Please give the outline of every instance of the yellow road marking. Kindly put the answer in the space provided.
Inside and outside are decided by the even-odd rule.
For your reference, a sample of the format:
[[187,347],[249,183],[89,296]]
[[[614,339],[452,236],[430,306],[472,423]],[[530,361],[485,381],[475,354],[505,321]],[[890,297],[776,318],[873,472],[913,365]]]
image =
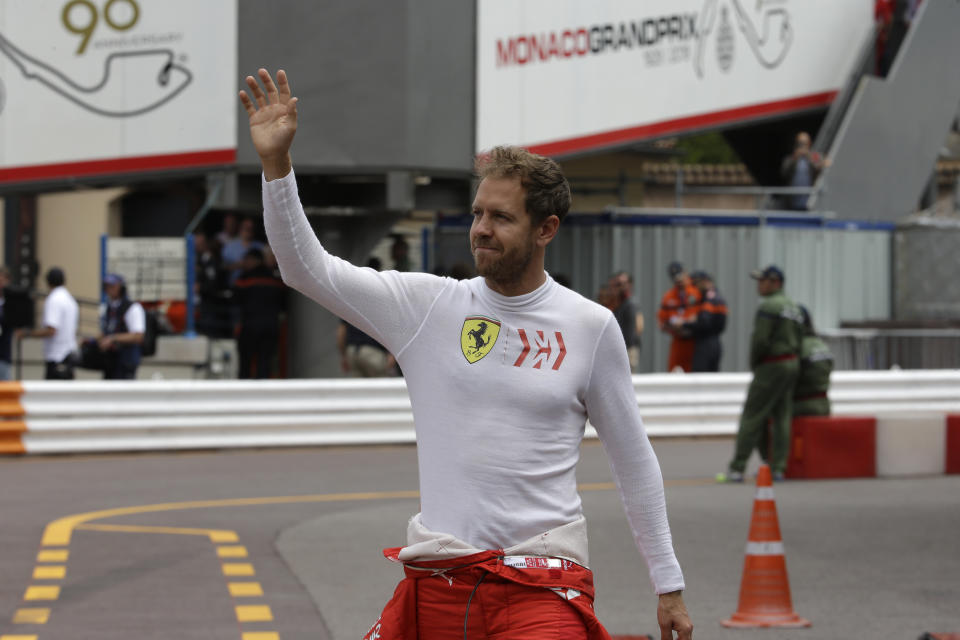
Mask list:
[[35,567],[33,574],[33,579],[61,579],[65,578],[66,572],[66,567],[61,565],[43,565]]
[[419,491],[400,491],[345,493],[279,497],[249,498],[179,502],[110,509],[67,516],[59,519],[47,525],[41,542],[42,546],[68,546],[74,529],[90,521],[135,514],[192,509],[248,506],[353,501],[386,499],[419,498]]
[[69,550],[41,550],[37,556],[37,562],[67,562],[69,555]]
[[75,529],[120,532],[145,533],[186,535],[199,535],[209,537],[213,543],[236,542],[238,537],[235,531],[222,530],[156,526],[112,525],[102,524],[80,524]]
[[221,566],[224,576],[253,576],[255,573],[253,565],[248,563],[226,563]]
[[49,618],[51,609],[47,608],[20,608],[15,613],[13,619],[13,624],[46,624]]
[[611,490],[616,489],[616,485],[611,482],[606,482],[602,483],[588,483],[578,484],[578,491],[590,491]]
[[239,622],[254,622],[273,621],[273,616],[270,607],[266,605],[240,605],[235,607],[236,611],[236,615]]
[[232,597],[252,597],[263,596],[264,593],[262,587],[259,582],[228,582],[228,588]]
[[[683,478],[664,481],[665,487],[680,486],[699,486],[716,484],[715,478]],[[582,492],[616,490],[616,485],[612,482],[604,482],[600,483],[584,483],[578,485],[578,490]]]
[[[124,525],[88,524],[93,521],[127,515],[193,509],[250,506],[419,498],[418,490],[345,493],[177,502],[109,509],[66,516],[47,524],[40,545],[47,547],[69,546],[74,529],[122,532],[197,535],[207,536],[214,543],[238,542],[238,535],[234,531],[192,528]],[[59,597],[60,586],[28,586],[23,600],[55,600]],[[238,597],[262,595],[262,588],[258,582],[229,583],[231,595]],[[256,574],[251,563],[223,563],[222,568],[224,576],[251,576]],[[37,562],[66,562],[70,552],[65,549],[45,549],[38,553]],[[65,574],[65,567],[36,567],[35,577],[63,578]],[[244,632],[242,640],[279,640],[279,635],[274,632]],[[246,557],[246,548],[238,546],[218,548],[218,557]],[[665,482],[667,486],[692,486],[713,483],[713,479],[683,479]],[[578,488],[582,491],[602,491],[616,489],[614,483],[582,483]],[[36,636],[1,635],[0,640],[36,640]],[[271,620],[269,607],[259,607],[266,610]],[[242,607],[237,607],[238,617]],[[43,611],[23,609],[19,611]]]
[[60,593],[60,586],[28,586],[23,599],[28,601],[33,600],[57,600]]
[[[48,524],[46,528],[41,542],[42,546],[68,546],[73,530],[81,527],[90,528],[86,523],[97,520],[135,514],[193,509],[311,503],[360,501],[388,499],[411,499],[419,497],[419,492],[414,490],[396,491],[321,494],[312,495],[227,499],[154,504],[104,510],[66,516]],[[712,477],[674,480],[665,482],[665,486],[693,486],[716,483]],[[578,485],[581,491],[615,490],[615,485],[609,481],[604,483],[590,483]],[[152,527],[150,532],[163,533],[163,527]],[[231,540],[213,540],[217,542],[236,541],[235,537]],[[119,532],[125,529],[111,529]],[[169,532],[179,532],[171,528]]]

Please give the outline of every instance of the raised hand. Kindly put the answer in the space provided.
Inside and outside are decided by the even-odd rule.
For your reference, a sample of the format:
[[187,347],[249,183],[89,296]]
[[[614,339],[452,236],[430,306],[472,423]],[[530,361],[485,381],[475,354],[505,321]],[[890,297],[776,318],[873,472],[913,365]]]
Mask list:
[[240,100],[248,114],[252,142],[261,159],[266,179],[271,180],[285,176],[291,170],[291,161],[289,153],[297,127],[297,98],[291,97],[291,92],[285,71],[281,70],[277,72],[277,84],[275,85],[268,71],[262,68],[257,72],[265,92],[254,77],[248,75],[246,82],[253,99],[244,90],[239,93]]

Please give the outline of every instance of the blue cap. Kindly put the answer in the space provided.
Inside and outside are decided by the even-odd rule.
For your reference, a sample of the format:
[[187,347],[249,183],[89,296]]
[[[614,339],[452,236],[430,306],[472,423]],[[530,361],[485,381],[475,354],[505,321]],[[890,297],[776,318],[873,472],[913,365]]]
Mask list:
[[702,280],[708,280],[712,281],[713,279],[710,274],[703,270],[696,270],[690,274],[691,280],[695,282]]
[[750,277],[757,280],[764,279],[775,279],[783,282],[785,279],[783,272],[777,265],[770,265],[762,270],[755,270],[750,273]]
[[103,285],[124,285],[124,280],[122,276],[116,273],[110,273],[105,276],[103,280]]
[[679,275],[684,272],[684,268],[683,264],[677,261],[672,261],[668,266],[667,270],[668,274],[671,279],[675,279]]

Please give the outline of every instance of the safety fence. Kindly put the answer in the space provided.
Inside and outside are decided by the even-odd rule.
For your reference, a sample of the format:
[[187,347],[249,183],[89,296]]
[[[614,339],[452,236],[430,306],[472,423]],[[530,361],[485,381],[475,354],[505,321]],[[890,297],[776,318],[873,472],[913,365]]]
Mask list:
[[[0,453],[55,453],[410,443],[415,441],[413,415],[403,379],[318,379],[253,381],[93,381],[0,383]],[[735,374],[640,374],[633,379],[639,407],[649,434],[653,437],[734,435],[751,375]],[[835,415],[869,415],[924,416],[960,413],[960,370],[925,370],[921,371],[843,371],[834,373],[830,397]],[[589,425],[586,437],[597,437]]]
[[934,369],[957,366],[960,361],[960,329],[833,329],[820,332],[833,354],[835,365],[839,368],[853,370],[880,370],[893,368],[912,369]]

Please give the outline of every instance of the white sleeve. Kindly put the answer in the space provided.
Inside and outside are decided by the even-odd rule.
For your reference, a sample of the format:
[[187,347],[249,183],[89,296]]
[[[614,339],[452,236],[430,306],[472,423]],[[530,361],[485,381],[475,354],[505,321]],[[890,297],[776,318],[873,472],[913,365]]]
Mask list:
[[596,429],[605,448],[636,544],[646,561],[656,593],[661,594],[684,589],[683,575],[674,551],[667,516],[663,482],[660,467],[643,425],[631,379],[629,361],[618,324],[611,313],[598,342],[585,401],[590,421]]
[[360,268],[328,253],[322,246],[306,217],[298,195],[294,171],[283,178],[270,181],[262,180],[265,228],[270,247],[276,257],[284,282],[373,337],[396,355],[412,340],[444,287],[453,281],[422,273],[378,272],[369,268]]
[[133,302],[124,315],[124,319],[128,332],[133,333],[144,333],[146,328],[145,312],[142,306],[138,302]]
[[56,330],[60,328],[62,324],[62,305],[59,305],[56,296],[52,296],[48,295],[43,306],[43,326],[52,328]]

